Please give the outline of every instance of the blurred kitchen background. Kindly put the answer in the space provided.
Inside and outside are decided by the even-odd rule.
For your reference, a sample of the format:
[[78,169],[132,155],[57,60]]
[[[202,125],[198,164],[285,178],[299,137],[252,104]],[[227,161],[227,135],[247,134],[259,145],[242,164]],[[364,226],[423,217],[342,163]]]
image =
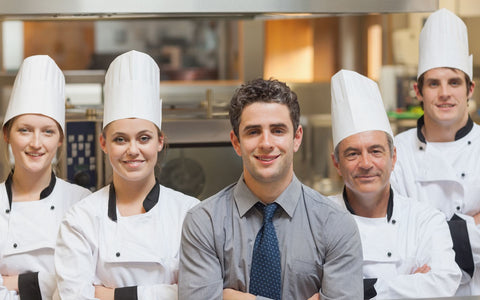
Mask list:
[[[163,126],[169,146],[160,156],[158,175],[162,183],[203,199],[236,180],[241,172],[241,162],[232,149],[229,139],[228,103],[234,90],[244,82],[258,77],[279,79],[287,82],[299,97],[305,135],[303,144],[295,158],[295,172],[303,182],[327,195],[341,191],[341,182],[331,162],[330,77],[341,68],[354,70],[366,75],[379,83],[394,130],[398,132],[414,126],[421,112],[412,87],[415,80],[418,57],[418,37],[424,21],[430,12],[442,7],[450,9],[464,20],[469,30],[470,51],[474,57],[474,80],[480,72],[480,40],[474,35],[480,26],[480,4],[477,0],[399,1],[340,0],[317,8],[314,14],[287,7],[280,13],[207,13],[202,8],[183,14],[132,14],[116,15],[85,13],[75,15],[59,14],[34,7],[17,14],[13,3],[0,12],[0,61],[0,120],[4,114],[17,70],[25,57],[37,54],[49,54],[66,74],[67,135],[59,165],[59,175],[94,190],[110,182],[111,170],[97,142],[101,130],[103,85],[105,71],[115,56],[132,49],[149,53],[161,67],[161,97],[163,101]],[[10,170],[9,163],[4,159],[0,164],[0,176],[3,181]],[[479,92],[470,103],[472,117],[478,121],[477,107]],[[393,7],[374,6],[380,2],[391,3]],[[29,0],[20,0],[17,5],[26,5]]]

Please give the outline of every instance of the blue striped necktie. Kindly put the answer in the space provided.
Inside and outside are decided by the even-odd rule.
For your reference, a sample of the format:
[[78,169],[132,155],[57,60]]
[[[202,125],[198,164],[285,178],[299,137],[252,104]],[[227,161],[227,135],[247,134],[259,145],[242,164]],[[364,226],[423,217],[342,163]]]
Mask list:
[[280,300],[281,296],[281,267],[279,246],[274,226],[272,222],[273,216],[278,206],[275,202],[265,206],[260,203],[255,204],[261,207],[264,213],[263,225],[262,226],[257,234],[253,250],[250,278],[250,286],[249,293],[259,296],[267,297],[276,300]]

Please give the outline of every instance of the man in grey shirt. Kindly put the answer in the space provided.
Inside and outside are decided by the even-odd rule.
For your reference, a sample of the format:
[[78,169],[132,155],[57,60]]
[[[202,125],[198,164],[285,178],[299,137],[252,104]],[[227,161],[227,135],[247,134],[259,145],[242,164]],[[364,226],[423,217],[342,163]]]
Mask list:
[[238,155],[242,157],[244,170],[238,182],[227,187],[191,210],[185,218],[181,244],[179,278],[179,299],[270,299],[252,291],[251,272],[257,233],[263,228],[263,208],[276,202],[276,209],[272,221],[279,245],[281,273],[279,297],[285,300],[294,299],[363,299],[362,264],[361,244],[357,228],[351,215],[315,191],[303,185],[296,177],[293,171],[293,155],[299,149],[304,131],[299,123],[300,110],[296,95],[284,83],[274,80],[256,79],[241,86],[231,99],[230,118],[233,129],[230,135],[232,144]]

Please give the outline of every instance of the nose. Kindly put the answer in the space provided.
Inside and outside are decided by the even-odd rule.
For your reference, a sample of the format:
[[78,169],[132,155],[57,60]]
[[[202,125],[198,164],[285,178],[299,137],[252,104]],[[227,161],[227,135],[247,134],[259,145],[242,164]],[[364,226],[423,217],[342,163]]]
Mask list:
[[131,141],[129,144],[127,151],[127,155],[132,156],[137,156],[139,152],[138,147],[136,141]]
[[265,131],[262,134],[260,143],[260,147],[263,149],[272,149],[273,147],[272,141],[272,137],[270,133],[271,132]]
[[360,167],[364,169],[368,169],[372,167],[372,162],[370,157],[368,153],[362,153],[362,154],[360,158],[359,167]]
[[41,136],[40,132],[34,131],[30,141],[30,147],[36,149],[37,149],[41,147]]
[[441,84],[440,88],[439,89],[439,94],[440,98],[444,99],[447,98],[448,98],[450,91],[449,93],[449,88],[447,84]]

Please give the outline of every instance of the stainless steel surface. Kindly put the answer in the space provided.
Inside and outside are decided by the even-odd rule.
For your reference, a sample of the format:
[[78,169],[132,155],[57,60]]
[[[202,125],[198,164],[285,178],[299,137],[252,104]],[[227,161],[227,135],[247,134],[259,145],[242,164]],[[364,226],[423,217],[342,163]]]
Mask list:
[[261,1],[253,0],[234,1],[216,0],[186,0],[182,1],[150,0],[133,1],[125,0],[80,0],[74,1],[52,0],[37,1],[33,0],[0,0],[0,17],[4,19],[41,19],[74,18],[94,19],[105,18],[146,18],[169,17],[181,18],[190,17],[213,17],[218,16],[239,17],[274,16],[280,14],[296,15],[297,14],[378,13],[425,12],[432,11],[438,8],[438,0],[340,0],[265,0]]

